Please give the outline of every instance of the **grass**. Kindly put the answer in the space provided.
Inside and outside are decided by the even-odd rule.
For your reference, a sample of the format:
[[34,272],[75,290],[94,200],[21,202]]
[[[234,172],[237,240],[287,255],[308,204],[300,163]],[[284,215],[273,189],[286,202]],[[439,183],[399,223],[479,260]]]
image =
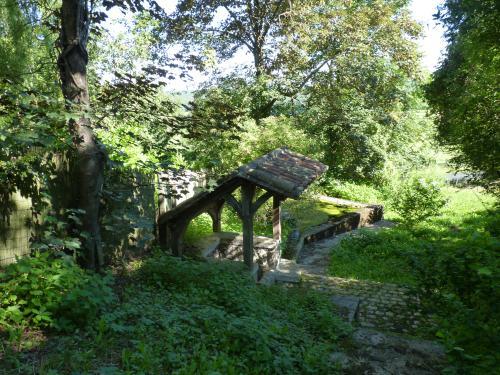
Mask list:
[[326,223],[329,219],[341,216],[349,212],[351,212],[356,209],[336,205],[330,202],[318,199],[304,199],[302,200],[284,202],[283,209],[291,214],[292,218],[296,221],[297,228],[300,232],[311,227]]
[[185,374],[281,374],[336,373],[336,365],[329,360],[331,352],[335,350],[339,338],[349,332],[349,328],[333,313],[334,307],[325,295],[298,287],[258,287],[241,266],[230,262],[213,263],[188,261],[156,253],[151,259],[131,264],[129,271],[118,278],[115,289],[119,299],[85,327],[81,327],[72,334],[63,335],[48,331],[28,330],[15,339],[1,334],[0,359],[2,363],[0,374],[21,373],[54,374],[92,373],[105,374],[160,374],[164,373]]
[[[205,236],[212,234],[212,220],[209,215],[204,213],[192,220],[188,227],[184,236],[184,241],[188,244],[192,244]],[[224,207],[222,214],[221,226],[222,231],[229,232],[233,232],[242,233],[242,222],[234,211],[230,208]],[[267,218],[265,216],[266,211],[261,208],[257,214],[257,220],[254,220],[254,234],[258,236],[263,236],[272,237],[272,222]]]
[[[423,249],[431,243],[441,240],[453,241],[453,237],[462,229],[470,226],[472,221],[492,209],[495,201],[494,197],[483,193],[478,189],[461,189],[446,187],[444,191],[447,203],[440,215],[414,228],[399,226],[392,229],[384,229],[376,231],[361,231],[356,235],[348,237],[342,241],[332,254],[329,269],[331,275],[341,277],[411,285],[415,285],[415,277],[412,271],[411,257]],[[386,217],[393,220],[398,220],[399,216],[389,209]]]
[[[500,264],[498,236],[500,232],[500,216],[495,198],[473,188],[461,189],[446,187],[443,191],[448,201],[441,214],[413,227],[400,225],[392,229],[364,232],[345,238],[332,254],[328,273],[334,276],[410,285],[420,294],[422,305],[434,316],[437,323],[436,335],[446,347],[451,361],[449,373],[495,373],[500,356],[497,349],[500,344]],[[396,221],[398,216],[389,210],[389,216]]]
[[333,276],[362,280],[371,280],[381,282],[411,285],[415,284],[414,276],[411,271],[411,267],[404,254],[410,254],[421,245],[418,240],[409,233],[398,229],[382,229],[378,232],[362,230],[357,234],[344,239],[331,255],[331,261],[329,267],[329,273]]

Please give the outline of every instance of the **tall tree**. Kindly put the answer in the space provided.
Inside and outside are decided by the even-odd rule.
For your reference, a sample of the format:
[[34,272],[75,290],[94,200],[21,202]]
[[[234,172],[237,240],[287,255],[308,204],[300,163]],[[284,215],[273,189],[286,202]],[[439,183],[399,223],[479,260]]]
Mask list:
[[500,33],[498,22],[500,15],[499,1],[491,0],[476,1],[472,0],[447,0],[436,16],[448,29],[446,34],[448,41],[447,53],[439,68],[433,75],[433,80],[427,91],[429,100],[437,117],[438,129],[441,142],[455,152],[455,164],[459,167],[474,172],[479,182],[499,193],[500,189],[500,133],[499,129],[500,111],[498,100],[500,61],[499,45]]
[[[327,62],[324,68],[313,77],[309,85],[304,89],[306,105],[300,116],[303,127],[313,135],[324,150],[324,160],[330,167],[330,172],[337,178],[374,182],[384,177],[384,170],[396,162],[407,167],[412,163],[409,159],[417,159],[413,147],[421,137],[415,137],[415,133],[427,134],[426,124],[417,125],[409,115],[414,110],[419,78],[419,57],[415,40],[421,29],[410,16],[406,1],[390,1],[356,2],[353,6],[356,16],[346,15],[342,27],[343,32],[336,37],[339,43],[339,50],[334,59]],[[413,134],[405,140],[405,134]],[[405,153],[398,153],[399,149],[404,149]]]
[[[199,68],[203,69],[213,51],[218,59],[225,60],[232,58],[239,51],[243,49],[251,54],[253,63],[252,69],[253,73],[252,88],[256,110],[252,114],[256,122],[269,115],[274,104],[278,99],[278,94],[268,95],[264,92],[269,90],[270,86],[276,86],[278,77],[284,68],[283,62],[288,59],[282,54],[285,50],[281,47],[288,33],[292,33],[291,20],[303,16],[311,10],[311,5],[306,1],[296,0],[292,1],[280,0],[244,0],[234,1],[220,0],[204,1],[200,0],[192,1],[183,0],[178,3],[176,10],[172,16],[165,20],[167,33],[164,37],[169,42],[181,42],[184,47],[184,55]],[[306,83],[313,71],[319,69],[323,62],[310,59],[308,68],[312,72],[304,72],[301,78]]]
[[[99,220],[99,205],[101,190],[103,182],[104,166],[106,156],[95,135],[89,117],[81,114],[77,119],[70,120],[69,125],[73,137],[76,150],[75,182],[76,188],[76,207],[84,211],[82,223],[82,229],[85,233],[83,240],[86,257],[85,261],[87,268],[98,269],[102,267],[104,260],[102,249]],[[87,78],[87,66],[88,60],[87,45],[90,27],[89,9],[87,0],[63,0],[61,8],[61,26],[59,44],[61,50],[58,61],[63,95],[68,102],[68,109],[84,113],[88,110],[90,105]]]
[[253,73],[252,88],[256,110],[252,115],[257,121],[270,115],[275,103],[281,98],[294,97],[316,77],[318,73],[335,64],[336,59],[349,51],[372,48],[380,54],[399,55],[398,62],[404,66],[404,59],[411,60],[408,65],[413,66],[413,49],[404,41],[418,34],[418,28],[410,18],[406,9],[407,1],[393,0],[359,1],[335,0],[331,1],[315,0],[251,0],[229,1],[224,0],[190,1],[179,1],[176,11],[167,21],[170,41],[180,41],[185,45],[184,55],[202,67],[211,50],[221,60],[230,59],[239,49],[248,51],[253,59]]

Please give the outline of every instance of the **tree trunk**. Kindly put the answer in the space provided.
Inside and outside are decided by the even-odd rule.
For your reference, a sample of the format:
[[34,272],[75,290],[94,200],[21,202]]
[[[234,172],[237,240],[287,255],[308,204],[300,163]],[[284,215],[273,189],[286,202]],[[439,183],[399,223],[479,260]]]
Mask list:
[[[70,120],[69,125],[70,131],[73,136],[76,152],[75,178],[76,192],[75,203],[76,207],[84,211],[81,229],[87,234],[82,237],[83,251],[85,258],[85,267],[99,271],[103,264],[103,256],[99,222],[100,197],[103,181],[105,154],[97,140],[91,126],[90,119],[82,117],[77,120]],[[60,53],[58,63],[63,94],[71,110],[86,110],[90,104],[89,99],[86,66],[88,61],[87,44],[90,23],[87,0],[63,0],[61,10]]]

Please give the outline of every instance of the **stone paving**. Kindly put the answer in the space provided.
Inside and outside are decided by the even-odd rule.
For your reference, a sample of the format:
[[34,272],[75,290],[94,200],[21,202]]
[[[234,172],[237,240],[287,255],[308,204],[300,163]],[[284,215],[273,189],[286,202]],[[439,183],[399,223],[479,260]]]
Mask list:
[[342,279],[342,278],[313,275],[303,272],[302,277],[303,282],[313,288],[318,289],[333,295],[346,295],[359,297],[360,301],[358,313],[356,321],[359,326],[367,328],[374,328],[401,333],[410,334],[417,334],[430,325],[430,321],[418,307],[418,297],[411,293],[410,289],[398,285],[377,283],[377,282]]
[[[363,280],[357,280],[328,276],[327,272],[330,252],[345,236],[353,235],[354,231],[307,245],[299,256],[298,263],[283,258],[274,276],[275,282],[301,282],[308,286],[332,295],[332,299],[359,302],[353,311],[355,315],[352,324],[357,327],[353,335],[353,349],[332,354],[332,359],[339,363],[343,374],[439,374],[445,363],[444,349],[437,343],[408,336],[409,335],[422,337],[424,332],[428,332],[433,323],[419,307],[418,297],[406,286]],[[392,226],[391,222],[381,221],[371,226],[367,230],[376,230]]]
[[[289,280],[295,275],[306,285],[333,295],[358,297],[360,301],[356,317],[356,325],[365,328],[375,328],[393,332],[416,335],[425,332],[432,325],[432,321],[419,307],[418,297],[410,288],[399,285],[363,280],[358,280],[327,276],[327,270],[331,251],[342,239],[355,233],[349,232],[327,239],[306,245],[298,260],[298,263],[282,259],[278,271]],[[391,227],[393,223],[386,221],[379,221],[364,230],[376,230]]]

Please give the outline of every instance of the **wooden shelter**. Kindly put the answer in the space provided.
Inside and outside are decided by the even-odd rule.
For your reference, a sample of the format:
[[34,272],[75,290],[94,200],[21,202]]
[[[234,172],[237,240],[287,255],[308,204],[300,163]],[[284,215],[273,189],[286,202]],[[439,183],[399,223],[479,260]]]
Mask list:
[[[181,203],[173,209],[162,214],[158,217],[159,239],[161,247],[170,247],[173,254],[178,256],[182,255],[182,239],[191,220],[203,213],[208,213],[212,219],[214,232],[221,232],[221,215],[223,206],[226,202],[234,209],[243,223],[243,251],[245,264],[249,267],[253,267],[253,218],[259,207],[269,199],[273,197],[273,237],[277,242],[281,240],[280,204],[284,199],[289,198],[297,199],[308,186],[323,173],[327,170],[327,166],[317,161],[283,148],[273,151],[239,168],[221,180],[215,188],[201,193]],[[241,202],[234,197],[233,192],[241,186]],[[265,191],[257,198],[256,193],[257,187]]]

